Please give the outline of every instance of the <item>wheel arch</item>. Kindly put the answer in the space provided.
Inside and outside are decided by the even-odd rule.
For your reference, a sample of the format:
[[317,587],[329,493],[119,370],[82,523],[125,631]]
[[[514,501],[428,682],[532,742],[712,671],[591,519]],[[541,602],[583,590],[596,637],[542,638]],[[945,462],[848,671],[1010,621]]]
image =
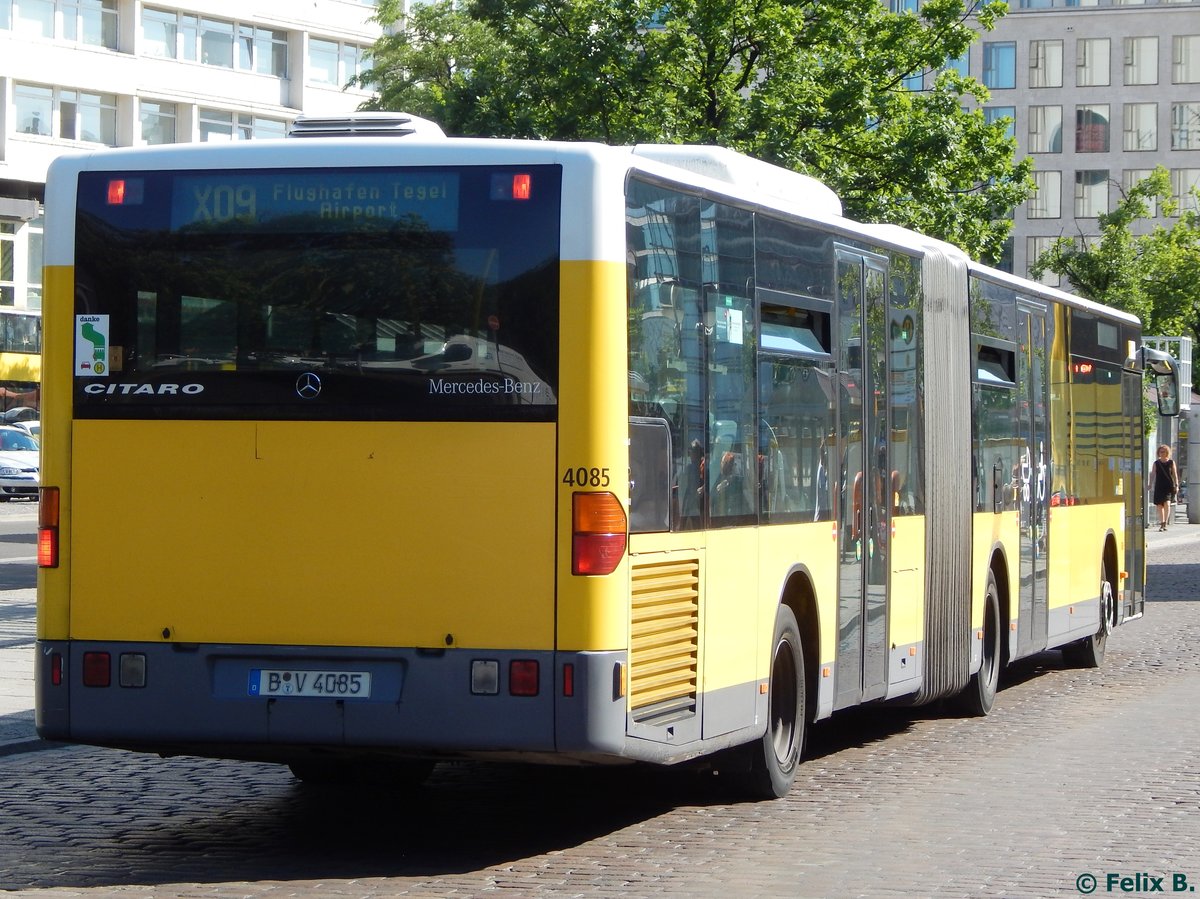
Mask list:
[[806,695],[808,699],[806,706],[806,719],[811,722],[817,719],[820,704],[818,694],[819,672],[822,661],[820,657],[820,613],[812,576],[806,566],[796,565],[789,571],[781,591],[780,604],[788,607],[795,617],[800,633],[803,652]]
[[1101,558],[1103,578],[1109,582],[1114,602],[1110,611],[1112,620],[1108,622],[1110,628],[1116,626],[1120,623],[1121,613],[1120,586],[1120,574],[1121,570],[1117,534],[1110,528],[1105,535]]
[[1001,668],[1005,667],[1012,656],[1009,642],[1012,631],[1011,627],[1012,597],[1012,585],[1009,573],[1008,556],[1004,546],[998,543],[993,547],[989,561],[989,570],[995,582],[998,595],[1001,643]]

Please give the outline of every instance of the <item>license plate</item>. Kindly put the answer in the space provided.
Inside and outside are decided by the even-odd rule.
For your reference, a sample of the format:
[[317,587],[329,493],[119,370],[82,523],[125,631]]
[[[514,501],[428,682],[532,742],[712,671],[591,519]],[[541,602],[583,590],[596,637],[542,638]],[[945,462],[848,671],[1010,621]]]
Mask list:
[[248,690],[250,696],[270,696],[336,698],[369,698],[371,689],[371,673],[358,671],[331,671],[284,669],[255,669],[250,671]]

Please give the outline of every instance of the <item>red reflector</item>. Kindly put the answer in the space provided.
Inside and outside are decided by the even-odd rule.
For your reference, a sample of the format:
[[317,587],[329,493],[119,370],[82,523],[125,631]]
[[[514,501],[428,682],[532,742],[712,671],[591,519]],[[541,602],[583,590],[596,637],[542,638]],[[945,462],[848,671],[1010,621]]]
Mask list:
[[109,180],[107,192],[107,201],[109,205],[121,205],[125,202],[126,183],[124,179]]
[[63,663],[61,653],[53,653],[51,657],[51,683],[55,686],[61,686],[63,681]]
[[111,662],[109,652],[85,652],[83,656],[83,685],[90,687],[109,687],[111,682]]
[[509,693],[514,696],[536,696],[538,692],[539,666],[537,660],[515,660],[510,663],[509,678]]
[[572,573],[576,575],[602,575],[612,573],[620,564],[626,549],[626,533],[627,523],[624,510],[616,496],[610,493],[574,493],[573,498],[573,526]]
[[576,534],[573,539],[573,556],[572,573],[576,575],[601,575],[611,573],[618,567],[625,551],[626,539],[624,534],[604,535],[584,535]]
[[512,197],[516,200],[529,200],[531,197],[531,175],[526,173],[521,173],[513,175],[512,192]]
[[44,527],[39,529],[37,537],[37,560],[39,568],[56,568],[58,564],[58,528]]
[[54,568],[58,566],[58,550],[59,500],[59,489],[55,487],[42,487],[39,491],[39,524],[37,548],[38,566],[42,568]]
[[574,694],[574,668],[573,664],[568,663],[563,666],[563,695],[566,697],[572,697]]

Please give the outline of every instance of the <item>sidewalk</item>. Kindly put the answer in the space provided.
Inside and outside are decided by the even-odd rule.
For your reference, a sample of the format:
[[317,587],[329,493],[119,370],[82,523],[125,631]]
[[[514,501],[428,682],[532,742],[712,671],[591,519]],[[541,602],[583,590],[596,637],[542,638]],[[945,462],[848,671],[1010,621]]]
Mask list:
[[34,645],[36,622],[36,589],[5,590],[0,596],[0,755],[33,747],[28,745],[38,740],[34,727],[33,696]]

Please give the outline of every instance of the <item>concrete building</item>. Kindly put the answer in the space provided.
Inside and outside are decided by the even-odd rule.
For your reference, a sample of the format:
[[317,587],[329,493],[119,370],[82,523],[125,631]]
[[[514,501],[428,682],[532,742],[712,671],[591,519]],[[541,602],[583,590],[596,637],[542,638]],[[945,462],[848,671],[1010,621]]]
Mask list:
[[226,0],[192,0],[187,4],[133,0],[0,0],[0,307],[41,308],[41,206],[47,169],[52,159],[63,153],[100,147],[281,137],[297,114],[339,114],[353,111],[370,93],[342,86],[363,69],[363,52],[380,36],[379,26],[370,21],[375,0],[258,0],[246,7]]
[[[1098,215],[1116,206],[1122,191],[1161,165],[1170,170],[1174,195],[1181,199],[1200,184],[1200,1],[1151,0],[1013,0],[1008,15],[970,48],[969,73],[988,87],[992,95],[984,110],[987,117],[1012,119],[1020,155],[1034,158],[1038,194],[1016,211],[1011,256],[1004,266],[1024,277],[1030,264],[1055,237],[1098,234]],[[1159,211],[1158,224],[1170,225]]]

